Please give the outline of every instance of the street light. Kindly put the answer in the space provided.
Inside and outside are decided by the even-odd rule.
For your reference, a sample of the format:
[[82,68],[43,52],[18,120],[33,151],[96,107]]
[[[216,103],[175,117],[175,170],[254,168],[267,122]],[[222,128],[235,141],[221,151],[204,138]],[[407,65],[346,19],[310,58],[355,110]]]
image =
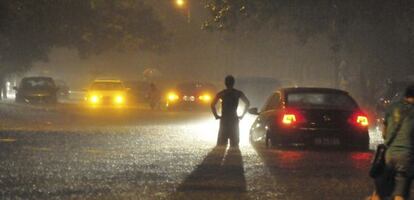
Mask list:
[[184,7],[185,5],[185,1],[183,0],[176,0],[175,2],[178,7]]
[[187,13],[187,22],[190,23],[191,21],[191,12],[190,5],[187,4],[189,4],[189,0],[175,0],[175,3],[178,8],[182,9],[186,9]]

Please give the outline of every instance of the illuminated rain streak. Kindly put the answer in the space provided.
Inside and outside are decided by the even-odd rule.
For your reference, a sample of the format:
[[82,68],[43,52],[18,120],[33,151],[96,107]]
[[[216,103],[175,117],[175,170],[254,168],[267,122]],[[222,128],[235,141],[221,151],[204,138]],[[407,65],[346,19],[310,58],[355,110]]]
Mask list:
[[0,138],[0,142],[7,143],[12,143],[17,141],[17,139],[11,138]]

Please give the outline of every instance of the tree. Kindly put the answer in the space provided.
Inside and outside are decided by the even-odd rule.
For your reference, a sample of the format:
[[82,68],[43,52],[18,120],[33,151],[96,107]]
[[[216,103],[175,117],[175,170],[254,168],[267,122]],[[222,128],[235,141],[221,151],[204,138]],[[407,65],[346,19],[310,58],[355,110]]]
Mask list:
[[34,61],[47,60],[49,51],[55,47],[65,47],[78,50],[80,56],[85,57],[94,54],[98,54],[108,50],[128,51],[141,49],[159,52],[165,50],[168,43],[168,38],[163,27],[156,17],[151,8],[139,0],[65,0],[1,0],[0,5],[0,80],[7,74],[27,70]]
[[[233,1],[227,0],[208,0],[206,6],[210,11],[212,18],[205,23],[204,28],[208,30],[227,30],[232,31],[238,28],[245,31],[256,30],[263,26],[271,26],[278,30],[282,30],[296,35],[298,40],[301,44],[305,44],[313,35],[328,34],[332,43],[331,48],[333,55],[333,60],[335,68],[334,75],[338,76],[338,68],[341,62],[340,53],[342,45],[340,41],[346,29],[347,21],[352,18],[348,15],[339,15],[347,12],[347,8],[342,1],[330,0],[237,0]],[[338,77],[336,77],[334,82],[338,83]]]
[[[305,44],[310,37],[317,36],[328,36],[331,44],[332,60],[336,82],[338,83],[340,71],[339,67],[343,62],[361,66],[361,70],[353,70],[360,73],[359,77],[364,77],[364,74],[376,74],[367,78],[383,80],[388,76],[402,76],[411,68],[414,61],[414,28],[413,24],[414,18],[414,2],[410,0],[389,1],[385,0],[265,0],[206,0],[206,6],[210,13],[210,18],[206,20],[204,28],[208,30],[218,30],[233,31],[240,28],[246,31],[254,31],[263,26],[272,27],[276,30],[289,32],[297,36],[298,40]],[[360,53],[357,59],[355,56],[355,51]]]

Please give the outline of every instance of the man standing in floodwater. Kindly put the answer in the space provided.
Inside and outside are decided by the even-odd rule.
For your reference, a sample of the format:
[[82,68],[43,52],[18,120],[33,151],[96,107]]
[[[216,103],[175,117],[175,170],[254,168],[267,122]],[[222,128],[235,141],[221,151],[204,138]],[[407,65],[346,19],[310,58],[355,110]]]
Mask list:
[[[235,80],[233,76],[230,75],[225,78],[226,89],[218,93],[212,102],[211,107],[213,114],[216,119],[220,119],[220,126],[218,135],[217,146],[224,146],[228,144],[228,140],[230,140],[230,147],[238,147],[239,143],[239,120],[243,118],[247,111],[250,105],[250,103],[244,93],[238,90],[234,89]],[[242,100],[245,104],[244,109],[241,115],[242,116],[238,116],[237,111],[239,100]],[[221,100],[221,117],[217,112],[216,106],[219,100]]]

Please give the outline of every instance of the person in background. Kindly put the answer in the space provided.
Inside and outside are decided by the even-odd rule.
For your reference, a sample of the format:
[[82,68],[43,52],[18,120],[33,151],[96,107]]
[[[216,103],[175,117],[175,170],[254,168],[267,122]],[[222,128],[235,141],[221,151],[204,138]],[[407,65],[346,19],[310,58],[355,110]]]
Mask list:
[[151,83],[150,86],[147,96],[149,103],[151,109],[154,110],[156,109],[160,109],[160,106],[161,94],[159,90],[155,85],[154,83]]

